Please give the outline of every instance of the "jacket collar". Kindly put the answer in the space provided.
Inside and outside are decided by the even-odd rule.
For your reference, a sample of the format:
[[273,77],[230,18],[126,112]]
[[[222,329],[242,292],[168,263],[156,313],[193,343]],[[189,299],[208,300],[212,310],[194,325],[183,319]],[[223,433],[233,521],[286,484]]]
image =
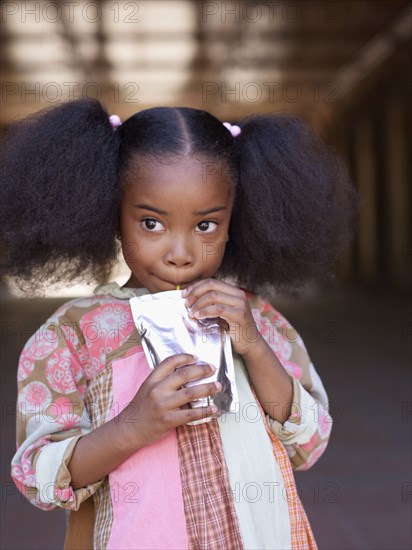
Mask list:
[[117,298],[122,299],[128,299],[150,293],[148,289],[144,288],[134,288],[120,287],[118,283],[114,281],[107,283],[96,287],[93,292],[95,296],[102,295],[110,295]]

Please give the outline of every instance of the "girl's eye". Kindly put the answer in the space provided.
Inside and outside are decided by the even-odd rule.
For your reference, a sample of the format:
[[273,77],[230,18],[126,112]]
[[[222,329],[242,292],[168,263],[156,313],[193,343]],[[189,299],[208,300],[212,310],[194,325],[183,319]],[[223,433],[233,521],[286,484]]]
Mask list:
[[147,218],[142,221],[144,229],[154,232],[163,230],[164,229],[161,223],[156,220],[152,218]]
[[216,222],[208,221],[201,221],[197,226],[200,231],[203,232],[207,233],[212,232],[216,229],[217,225],[217,223]]

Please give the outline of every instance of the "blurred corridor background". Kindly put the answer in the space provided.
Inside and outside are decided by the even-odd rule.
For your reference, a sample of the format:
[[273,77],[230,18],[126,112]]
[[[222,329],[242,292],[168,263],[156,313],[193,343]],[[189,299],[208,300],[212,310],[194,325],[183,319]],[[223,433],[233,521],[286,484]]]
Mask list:
[[[12,122],[41,108],[82,97],[98,97],[110,113],[117,113],[123,120],[137,111],[159,105],[197,107],[233,123],[251,113],[283,110],[302,116],[344,157],[363,202],[354,241],[341,259],[334,284],[315,288],[297,301],[273,295],[272,302],[300,332],[328,392],[335,425],[327,452],[312,469],[295,476],[320,549],[406,549],[412,547],[411,427],[412,423],[411,370],[412,326],[410,296],[412,253],[411,222],[411,111],[412,79],[411,66],[412,4],[401,0],[324,0],[259,2],[239,1],[214,2],[157,0],[129,2],[2,2],[1,127],[2,136]],[[91,293],[95,285],[62,285],[48,289],[44,297],[22,295],[10,280],[1,282],[2,363],[1,368],[2,434],[1,476],[2,500],[0,547],[6,549],[55,549],[63,546],[65,516],[63,511],[43,512],[34,508],[19,495],[9,476],[9,464],[15,448],[14,423],[17,360],[25,342],[44,320],[67,298]],[[123,285],[130,273],[121,258],[111,278]]]

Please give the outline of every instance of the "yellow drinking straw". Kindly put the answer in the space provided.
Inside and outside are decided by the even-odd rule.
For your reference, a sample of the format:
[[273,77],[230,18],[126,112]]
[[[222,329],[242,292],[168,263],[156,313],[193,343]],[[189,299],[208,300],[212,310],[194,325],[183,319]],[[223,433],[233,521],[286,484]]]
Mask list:
[[176,290],[180,290],[180,285],[176,285]]

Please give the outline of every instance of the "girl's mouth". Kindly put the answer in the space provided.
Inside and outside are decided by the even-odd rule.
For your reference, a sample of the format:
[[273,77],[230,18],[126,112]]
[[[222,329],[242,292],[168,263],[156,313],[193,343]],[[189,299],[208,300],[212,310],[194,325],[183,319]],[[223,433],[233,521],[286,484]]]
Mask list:
[[163,280],[164,283],[171,285],[174,289],[181,290],[196,281],[199,280],[199,276],[198,278],[195,278],[188,281],[180,281],[178,280],[174,282],[166,281],[168,280]]

